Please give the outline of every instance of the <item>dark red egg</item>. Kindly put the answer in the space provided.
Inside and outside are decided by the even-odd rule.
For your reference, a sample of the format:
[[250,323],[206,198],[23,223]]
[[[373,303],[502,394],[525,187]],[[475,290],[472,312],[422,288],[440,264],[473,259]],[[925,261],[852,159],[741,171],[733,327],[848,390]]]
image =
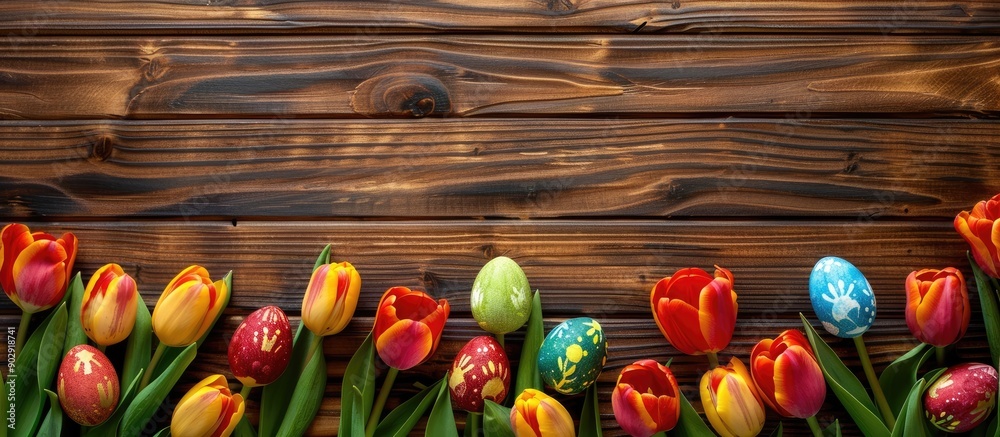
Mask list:
[[60,366],[57,379],[57,387],[58,395],[63,412],[79,425],[94,426],[104,422],[115,412],[119,398],[119,384],[117,372],[103,352],[89,345],[79,345],[74,347],[65,355]]
[[283,372],[290,361],[292,350],[292,334],[288,318],[281,309],[275,306],[268,306],[259,309],[247,316],[234,333],[228,349],[228,358],[233,375],[246,386],[262,386],[275,381]]
[[497,403],[502,403],[509,390],[510,384],[510,368],[508,359],[502,347],[492,336],[479,336],[470,340],[457,354],[450,372],[449,383],[451,398],[455,407],[464,410],[475,412],[483,412],[485,398]]
[[949,433],[961,433],[971,430],[987,419],[995,406],[998,387],[998,371],[990,365],[975,363],[965,363],[948,368],[928,389],[924,396],[925,416],[938,428]]

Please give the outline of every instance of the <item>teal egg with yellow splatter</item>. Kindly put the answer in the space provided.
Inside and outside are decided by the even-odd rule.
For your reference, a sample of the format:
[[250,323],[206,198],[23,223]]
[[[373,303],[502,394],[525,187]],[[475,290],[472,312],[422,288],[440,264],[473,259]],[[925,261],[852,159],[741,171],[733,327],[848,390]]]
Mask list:
[[546,337],[540,347],[538,359],[538,370],[544,384],[563,394],[574,394],[582,392],[597,379],[604,367],[607,356],[607,342],[601,325],[594,319],[587,317],[568,319],[554,328]]

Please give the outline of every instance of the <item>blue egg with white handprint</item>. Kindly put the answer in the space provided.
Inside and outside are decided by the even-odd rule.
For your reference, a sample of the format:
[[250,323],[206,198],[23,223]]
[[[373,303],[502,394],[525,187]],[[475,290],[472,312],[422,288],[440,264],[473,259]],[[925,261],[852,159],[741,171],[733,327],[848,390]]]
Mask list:
[[809,285],[811,302],[817,316],[826,330],[833,335],[843,338],[855,338],[867,331],[874,321],[876,313],[876,300],[871,286],[861,271],[848,261],[837,257],[824,257],[816,263],[810,275]]

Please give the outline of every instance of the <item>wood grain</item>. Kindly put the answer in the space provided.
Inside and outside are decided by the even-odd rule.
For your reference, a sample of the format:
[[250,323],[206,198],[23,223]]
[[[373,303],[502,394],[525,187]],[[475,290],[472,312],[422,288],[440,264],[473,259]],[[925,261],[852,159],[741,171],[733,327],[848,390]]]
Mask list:
[[380,36],[357,39],[337,37],[72,38],[40,37],[0,48],[0,118],[58,119],[215,117],[362,117],[598,115],[716,115],[757,114],[808,116],[837,114],[946,115],[992,116],[1000,112],[1000,84],[995,77],[1000,64],[1000,39],[985,37],[946,38],[878,37],[766,37],[709,35],[700,37],[620,36],[453,37]]
[[132,32],[164,34],[189,33],[327,32],[361,35],[402,32],[617,32],[707,33],[754,32],[768,33],[801,32],[889,34],[996,33],[1000,28],[1000,7],[989,1],[922,1],[898,0],[874,2],[859,0],[829,1],[780,1],[754,2],[714,0],[655,1],[637,0],[509,0],[494,2],[451,0],[430,2],[396,1],[392,2],[292,0],[213,0],[209,2],[190,0],[138,1],[104,0],[50,0],[46,1],[8,0],[0,3],[0,31],[14,38],[46,34],[90,34]]
[[332,121],[328,120],[62,123],[0,122],[0,163],[5,167],[0,182],[0,216],[22,219],[174,217],[187,219],[265,217],[303,218],[344,217],[627,217],[650,216],[697,217],[758,216],[873,218],[896,217],[950,218],[1000,189],[1000,170],[993,163],[1000,161],[1000,123],[995,121],[711,120],[534,120],[518,122],[516,127],[503,120],[449,120],[405,121]]

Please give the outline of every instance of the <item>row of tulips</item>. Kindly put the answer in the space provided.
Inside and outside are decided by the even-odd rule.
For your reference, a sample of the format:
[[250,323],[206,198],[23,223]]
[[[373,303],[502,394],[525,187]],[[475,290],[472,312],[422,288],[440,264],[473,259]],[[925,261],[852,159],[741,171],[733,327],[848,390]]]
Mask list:
[[[818,260],[810,277],[810,298],[820,323],[831,335],[854,340],[874,399],[803,316],[804,331],[786,330],[773,339],[763,339],[750,351],[749,368],[737,357],[720,366],[717,355],[727,348],[736,325],[738,307],[732,272],[717,266],[714,275],[697,268],[685,268],[655,284],[649,296],[654,319],[667,341],[682,353],[707,356],[711,369],[700,378],[699,391],[707,422],[722,436],[753,436],[763,430],[765,405],[783,417],[805,419],[815,435],[825,435],[816,418],[829,386],[862,431],[870,436],[933,435],[932,426],[949,433],[980,429],[983,435],[1000,436],[994,409],[1000,360],[1000,314],[998,291],[1000,194],[955,217],[955,228],[968,241],[991,352],[991,364],[963,363],[945,369],[947,348],[963,338],[972,314],[964,276],[954,267],[913,271],[905,280],[907,326],[921,343],[876,377],[861,336],[875,322],[876,296],[859,268],[836,256]],[[7,378],[14,381],[17,417],[0,435],[60,435],[64,414],[81,426],[82,435],[136,435],[143,430],[185,371],[230,299],[232,274],[214,282],[205,268],[189,266],[167,284],[151,314],[140,296],[135,280],[114,263],[98,269],[84,288],[80,275],[72,275],[78,240],[70,233],[57,238],[14,223],[0,231],[0,287],[24,313],[15,344],[17,365]],[[448,301],[403,287],[390,287],[379,302],[372,331],[347,366],[342,386],[339,435],[406,435],[428,410],[427,435],[458,436],[453,408],[467,411],[466,433],[474,436],[482,426],[488,436],[601,436],[596,382],[606,362],[608,341],[598,321],[587,317],[566,320],[544,336],[540,297],[515,261],[501,256],[486,264],[476,278],[470,295],[472,314],[487,334],[471,339],[454,358],[452,368],[444,377],[383,416],[382,412],[397,374],[426,362],[437,350],[450,310]],[[361,274],[348,262],[331,262],[329,245],[318,258],[302,301],[302,322],[295,333],[282,309],[269,305],[250,314],[235,331],[229,346],[230,371],[242,384],[242,392],[233,394],[225,375],[211,375],[195,385],[176,404],[170,425],[157,435],[202,436],[302,435],[318,411],[327,379],[323,339],[343,331],[353,317],[361,289]],[[683,396],[669,365],[646,359],[622,368],[611,396],[612,409],[621,428],[634,437],[670,431],[677,436],[707,435],[712,432]],[[503,336],[526,326],[516,373],[507,358]],[[250,389],[264,386],[257,431],[244,415]],[[587,393],[577,426],[557,397]],[[116,367],[103,351],[125,342],[124,360]],[[29,338],[30,316],[54,308]],[[388,367],[376,397],[376,357]],[[933,355],[938,367],[919,376]],[[825,431],[839,435],[839,421]]]

